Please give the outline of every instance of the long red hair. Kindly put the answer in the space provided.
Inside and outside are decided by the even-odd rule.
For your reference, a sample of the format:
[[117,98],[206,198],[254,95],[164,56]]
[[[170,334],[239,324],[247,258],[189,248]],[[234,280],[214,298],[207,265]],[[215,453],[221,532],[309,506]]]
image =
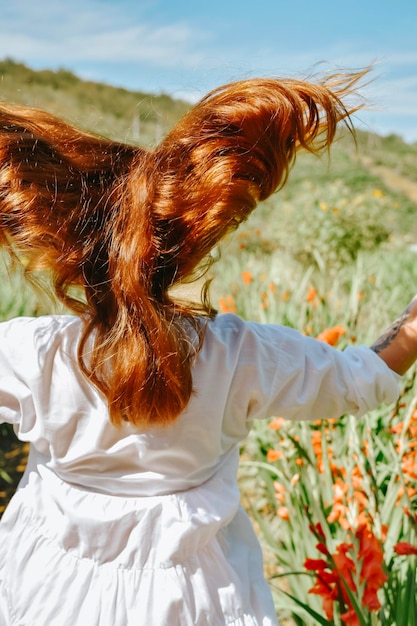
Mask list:
[[[334,76],[319,84],[289,79],[251,79],[226,85],[208,94],[184,116],[156,149],[146,149],[117,143],[82,132],[46,112],[0,104],[0,243],[24,256],[29,270],[47,269],[51,272],[55,293],[62,302],[85,320],[77,357],[83,373],[107,396],[111,420],[118,425],[123,418],[141,426],[171,423],[187,405],[192,391],[191,363],[203,335],[202,317],[214,314],[206,300],[200,308],[173,300],[169,288],[191,277],[217,242],[249,216],[258,201],[263,200],[284,184],[299,148],[315,153],[331,146],[339,120],[349,121],[349,115],[359,107],[346,106],[346,97],[355,92],[364,72]],[[75,298],[74,287],[82,287],[84,297]]]

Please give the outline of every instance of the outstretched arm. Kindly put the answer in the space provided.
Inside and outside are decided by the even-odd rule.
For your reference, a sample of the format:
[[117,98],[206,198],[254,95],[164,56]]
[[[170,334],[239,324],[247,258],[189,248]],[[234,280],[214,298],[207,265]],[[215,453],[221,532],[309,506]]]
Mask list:
[[417,359],[417,296],[415,296],[406,309],[375,342],[371,347],[386,364],[394,371],[401,375],[405,373]]

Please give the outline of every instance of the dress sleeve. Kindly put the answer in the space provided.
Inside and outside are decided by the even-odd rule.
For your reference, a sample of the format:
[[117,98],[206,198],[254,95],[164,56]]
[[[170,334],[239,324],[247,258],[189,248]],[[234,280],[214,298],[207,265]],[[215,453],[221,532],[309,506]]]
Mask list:
[[34,417],[35,412],[31,388],[31,380],[38,375],[38,366],[34,348],[34,341],[33,332],[34,322],[33,318],[17,318],[9,321],[0,323],[0,423],[5,422],[15,425],[19,424],[24,414],[30,419]]
[[341,351],[311,337],[306,337],[296,330],[280,326],[246,323],[239,332],[238,349],[229,395],[227,410],[232,419],[245,414],[248,425],[252,420],[278,416],[294,420],[309,420],[335,418],[347,413],[359,416],[383,403],[388,404],[398,399],[400,377],[395,373],[370,349],[365,346],[351,347]]

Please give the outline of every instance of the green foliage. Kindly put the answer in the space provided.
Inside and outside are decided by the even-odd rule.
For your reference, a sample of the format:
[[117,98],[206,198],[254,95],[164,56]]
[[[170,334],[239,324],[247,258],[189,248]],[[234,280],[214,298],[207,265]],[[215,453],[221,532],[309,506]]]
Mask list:
[[374,250],[383,242],[388,240],[390,235],[390,225],[394,220],[390,199],[385,198],[380,190],[375,190],[371,193],[354,194],[350,188],[341,181],[322,187],[307,179],[300,184],[297,197],[283,204],[280,213],[278,243],[279,248],[290,253],[306,267],[316,264],[322,271],[338,270],[341,266],[356,260],[360,252]]
[[12,268],[5,253],[1,251],[0,256],[0,321],[22,316],[36,316],[53,312],[57,312],[62,308],[46,295],[46,291],[35,289],[24,279],[24,269],[16,263],[14,267]]
[[398,136],[393,134],[383,137],[374,134],[358,132],[358,146],[361,154],[365,154],[372,160],[375,165],[388,168],[397,174],[405,177],[411,181],[417,182],[417,170],[416,166],[417,142],[409,144],[405,142]]
[[[415,411],[416,391],[413,372],[405,379],[399,407],[378,409],[359,422],[347,416],[333,424],[287,423],[276,431],[264,423],[256,424],[242,451],[241,487],[245,503],[260,530],[265,550],[265,557],[279,617],[284,623],[306,626],[328,623],[345,626],[342,616],[350,603],[360,623],[369,626],[411,626],[416,619],[416,571],[413,557],[395,555],[394,546],[401,541],[417,547],[417,535],[412,522],[417,511],[417,495],[413,483],[417,471],[413,449],[417,415]],[[215,272],[212,295],[221,310],[234,310],[245,318],[289,325],[315,337],[325,329],[340,326],[339,348],[356,343],[370,344],[406,305],[417,289],[417,255],[410,246],[416,239],[416,205],[398,192],[394,192],[359,164],[354,153],[345,152],[341,143],[336,146],[336,162],[316,176],[316,168],[324,163],[302,155],[286,189],[260,207],[222,249],[222,258]],[[382,607],[376,612],[363,603],[365,582],[359,577],[365,559],[353,542],[347,556],[356,565],[355,590],[340,583],[348,600],[333,603],[333,618],[328,621],[320,595],[309,593],[316,579],[304,567],[305,560],[325,558],[317,549],[318,539],[309,528],[320,522],[330,556],[349,546],[360,521],[367,520],[376,546],[381,545],[383,564],[372,566],[389,577],[376,592]],[[329,565],[325,573],[333,576]]]

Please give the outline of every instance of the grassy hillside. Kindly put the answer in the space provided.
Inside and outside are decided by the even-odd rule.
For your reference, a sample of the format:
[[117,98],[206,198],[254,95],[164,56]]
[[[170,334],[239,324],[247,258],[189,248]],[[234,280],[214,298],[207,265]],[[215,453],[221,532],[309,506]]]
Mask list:
[[[45,109],[63,117],[88,130],[119,140],[148,145],[156,144],[190,106],[187,102],[172,98],[165,94],[156,95],[142,92],[135,92],[101,83],[82,80],[70,71],[63,69],[57,71],[47,70],[34,71],[23,64],[10,59],[0,60],[0,100],[8,101]],[[412,181],[417,182],[417,143],[407,144],[400,137],[393,135],[382,137],[366,132],[358,132],[357,137],[358,152],[362,158],[367,157],[367,166],[360,165],[366,172],[370,164],[377,166],[384,166]],[[349,138],[334,147],[334,153],[352,155],[353,145]],[[332,176],[332,170],[321,175]]]
[[[286,187],[278,195],[274,195],[255,212],[223,251],[223,263],[230,266],[231,257],[238,258],[241,252],[274,258],[277,251],[288,256],[303,267],[317,266],[323,271],[338,271],[341,265],[356,259],[359,253],[371,250],[376,245],[395,242],[409,245],[417,243],[417,144],[407,144],[395,135],[383,137],[360,131],[354,140],[350,134],[342,132],[332,147],[330,159],[326,153],[321,159],[300,153]],[[88,130],[120,140],[146,145],[156,144],[189,107],[188,103],[163,95],[155,95],[131,91],[81,79],[65,69],[34,71],[22,64],[7,59],[0,62],[0,99],[46,109],[67,119]],[[50,307],[50,303],[40,302],[37,297],[4,281],[0,306],[0,318],[10,317],[23,311],[42,312]]]
[[[354,140],[350,134],[342,132],[332,147],[330,160],[326,154],[320,159],[310,155],[300,154],[284,190],[264,203],[242,227],[246,249],[264,254],[279,249],[306,263],[319,263],[325,257],[325,262],[355,259],[358,253],[372,245],[394,239],[413,244],[417,242],[417,143],[407,144],[395,135],[383,137],[360,131]],[[46,109],[67,119],[88,130],[120,140],[146,145],[155,145],[189,107],[188,103],[173,99],[167,95],[155,95],[131,91],[91,81],[85,81],[65,69],[35,71],[10,59],[0,61],[0,99]],[[226,257],[236,253],[242,242],[237,237],[225,251]],[[21,309],[24,304],[4,304],[7,299],[3,299],[3,314]],[[260,231],[268,233],[268,237],[259,236]],[[287,237],[287,230],[291,230],[291,237]]]
[[157,143],[178,118],[189,108],[189,104],[166,95],[155,95],[139,92],[134,92],[91,81],[83,81],[74,74],[64,69],[56,71],[45,70],[34,71],[22,64],[8,59],[0,61],[0,99],[6,101],[47,110],[68,120],[83,128],[114,139],[147,145]]

